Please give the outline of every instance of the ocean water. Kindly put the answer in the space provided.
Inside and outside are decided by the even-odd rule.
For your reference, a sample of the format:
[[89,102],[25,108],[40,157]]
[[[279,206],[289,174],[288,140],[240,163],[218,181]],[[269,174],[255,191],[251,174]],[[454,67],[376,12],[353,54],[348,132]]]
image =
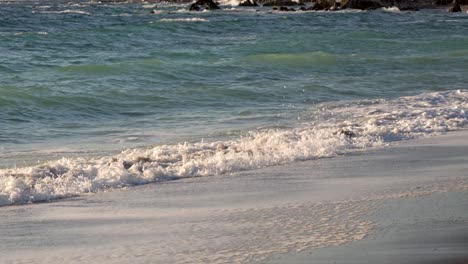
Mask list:
[[468,13],[451,14],[441,10],[424,10],[416,12],[401,12],[395,8],[363,12],[354,10],[335,12],[272,12],[270,8],[246,8],[224,5],[222,11],[188,13],[187,5],[163,4],[103,4],[82,2],[66,3],[38,1],[34,2],[0,3],[0,205],[43,201],[141,184],[191,177],[211,176],[345,154],[463,128],[468,124]]

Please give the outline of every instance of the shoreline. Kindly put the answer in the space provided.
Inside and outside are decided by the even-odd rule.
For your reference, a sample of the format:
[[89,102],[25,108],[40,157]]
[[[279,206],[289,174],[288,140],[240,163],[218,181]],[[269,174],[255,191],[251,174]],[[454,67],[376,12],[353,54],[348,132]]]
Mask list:
[[[446,263],[455,264],[468,263],[468,242],[466,238],[468,234],[468,213],[466,209],[468,205],[468,194],[465,182],[465,187],[459,190],[430,192],[413,195],[404,195],[380,200],[374,211],[363,218],[376,223],[375,230],[363,239],[337,246],[289,252],[273,256],[263,261],[252,262],[258,264],[277,264],[281,263],[300,264],[311,263],[318,264],[333,263],[342,264],[375,263],[402,263],[421,264],[425,263],[436,264]],[[442,145],[455,147],[459,142],[449,135],[445,134],[431,138],[419,139],[411,142],[406,146],[402,144],[388,148],[385,152],[405,151],[412,147],[428,147],[428,150],[434,147],[443,149]],[[453,173],[451,164],[447,164],[438,172],[441,176]],[[452,159],[466,159],[460,151],[453,154]],[[455,132],[461,140],[466,130]],[[467,175],[461,168],[459,176],[466,179]],[[420,186],[415,185],[413,190],[417,190]],[[429,151],[426,157],[432,157]]]
[[[453,7],[453,3],[437,3],[432,1],[422,0],[413,1],[409,2],[400,0],[398,1],[378,1],[374,0],[368,1],[352,0],[341,0],[344,4],[348,6],[341,9],[340,6],[339,1],[331,0],[300,0],[296,1],[292,0],[254,0],[252,5],[239,5],[239,7],[253,8],[260,7],[300,6],[316,6],[315,9],[307,10],[324,11],[335,11],[348,9],[367,10],[374,10],[382,8],[391,8],[396,7],[403,11],[413,11],[431,9],[440,9],[447,10]],[[177,4],[190,6],[191,3],[194,3],[198,0],[171,0],[167,1],[161,0],[103,0],[99,1],[95,0],[75,0],[71,1],[59,0],[47,0],[42,3],[61,3],[65,4],[74,3],[111,4],[166,4]],[[41,3],[31,0],[2,0],[0,3],[17,4],[23,4],[27,3],[36,5]],[[463,0],[460,4],[463,13],[468,10],[468,2]],[[233,6],[232,1],[228,1],[227,4],[222,1],[218,1],[219,5]],[[239,4],[250,0],[243,1],[239,0]]]
[[[325,252],[351,252],[362,258],[360,245],[370,243],[375,246],[379,256],[396,252],[389,246],[399,244],[381,238],[381,234],[398,234],[409,228],[414,234],[409,241],[408,254],[420,252],[410,246],[421,238],[419,230],[427,230],[429,222],[440,223],[441,234],[453,227],[456,233],[465,234],[466,229],[450,224],[468,221],[467,212],[456,208],[466,208],[467,177],[467,129],[442,135],[403,143],[397,145],[333,158],[308,161],[228,175],[185,179],[158,184],[149,184],[116,191],[37,204],[5,207],[0,208],[0,234],[5,241],[0,246],[0,255],[6,255],[5,263],[16,263],[23,260],[32,263],[83,263],[93,261],[104,263],[187,263],[274,263],[278,258],[292,264],[305,256],[306,261],[315,260],[316,252],[328,257]],[[440,238],[439,245],[465,245]],[[432,215],[438,207],[445,210],[443,214]],[[296,254],[287,253],[298,250],[305,252]],[[422,229],[417,226],[419,222],[423,223]]]
[[[357,10],[282,13],[288,9],[223,7],[225,11],[190,13],[186,4],[57,4],[39,0],[37,4],[2,5],[8,26],[0,34],[6,51],[0,71],[5,84],[0,85],[0,119],[5,121],[0,134],[0,248],[1,264],[38,263],[167,264],[208,263],[212,264],[329,262],[380,263],[438,263],[466,261],[468,209],[468,92],[465,87],[468,55],[467,14],[428,9],[413,13],[389,7],[370,12]],[[194,10],[207,10],[206,2]]]

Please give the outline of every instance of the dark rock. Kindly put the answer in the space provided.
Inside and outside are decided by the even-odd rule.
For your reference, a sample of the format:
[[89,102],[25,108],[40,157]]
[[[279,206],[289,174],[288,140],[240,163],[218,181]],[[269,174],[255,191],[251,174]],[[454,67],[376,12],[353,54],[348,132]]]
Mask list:
[[293,8],[289,8],[284,6],[282,6],[278,8],[274,7],[273,10],[278,10],[284,12],[293,12],[297,11]]
[[135,162],[141,163],[140,162],[146,163],[147,162],[151,162],[151,159],[147,157],[137,157],[135,160]]
[[341,10],[341,6],[340,3],[336,2],[333,6],[328,9],[330,11],[336,11]]
[[189,11],[201,11],[202,9],[201,10],[200,6],[193,4],[192,4],[189,9]]
[[468,5],[468,0],[438,0],[434,3],[437,5],[447,5],[459,3],[457,4],[461,5]]
[[213,10],[220,9],[219,5],[215,2],[212,0],[197,0],[197,1],[190,5],[190,6],[189,10],[192,11]]
[[137,157],[133,162],[131,161],[123,161],[123,164],[124,168],[128,170],[129,169],[136,164],[143,163],[151,162],[152,160],[150,158],[146,157]]
[[454,2],[452,1],[454,0],[439,0],[435,1],[435,4],[438,5],[448,5]]
[[453,6],[447,11],[450,12],[462,12],[462,10],[458,2],[455,2],[454,6]]
[[343,8],[347,8],[365,10],[369,10],[376,9],[384,7],[389,7],[393,5],[391,4],[387,5],[378,0],[342,0],[342,6]]
[[239,6],[248,6],[246,7],[258,6],[257,2],[254,0],[250,1],[252,0],[244,0],[246,1],[241,1],[239,4]]
[[265,2],[264,1],[263,6],[293,6],[300,5],[300,3],[290,0],[269,0]]
[[419,11],[420,9],[416,7],[403,7],[398,9],[400,9],[400,11]]
[[123,161],[123,165],[126,170],[127,168],[127,170],[133,166],[133,163],[129,161]]
[[312,10],[317,10],[315,11],[324,10],[328,10],[334,6],[335,5],[335,1],[333,0],[317,0],[312,7]]
[[395,0],[394,2],[387,0],[381,0],[383,6],[388,7],[394,6],[398,7],[401,11],[416,11],[423,8],[435,8],[434,3],[430,0],[421,0],[413,1]]
[[158,12],[154,9],[149,12],[152,14],[156,14]]
[[433,8],[434,6],[433,0],[414,0],[410,1],[406,0],[341,0],[341,9],[350,8],[355,9],[368,10],[377,9],[385,7],[397,7],[401,10],[410,10],[415,11],[421,8]]
[[341,129],[339,132],[339,134],[344,135],[349,138],[355,137],[357,135],[354,132],[346,129]]

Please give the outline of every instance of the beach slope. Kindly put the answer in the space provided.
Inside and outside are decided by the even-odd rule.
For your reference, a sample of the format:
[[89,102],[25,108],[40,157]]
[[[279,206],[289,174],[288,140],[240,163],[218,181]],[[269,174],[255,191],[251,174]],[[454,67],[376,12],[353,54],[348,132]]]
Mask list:
[[0,207],[0,254],[2,263],[246,263],[447,263],[467,260],[468,182],[468,131],[459,131],[423,139],[400,143],[396,145],[332,158],[300,162],[230,175],[194,178],[147,185],[45,203]]

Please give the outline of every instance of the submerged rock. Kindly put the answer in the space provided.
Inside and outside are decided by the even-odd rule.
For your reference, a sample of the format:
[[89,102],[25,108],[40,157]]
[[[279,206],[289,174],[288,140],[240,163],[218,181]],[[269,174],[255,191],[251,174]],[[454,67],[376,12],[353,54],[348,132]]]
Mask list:
[[220,9],[219,5],[215,2],[212,0],[197,0],[197,1],[190,5],[189,11],[198,11],[209,10],[213,10]]

